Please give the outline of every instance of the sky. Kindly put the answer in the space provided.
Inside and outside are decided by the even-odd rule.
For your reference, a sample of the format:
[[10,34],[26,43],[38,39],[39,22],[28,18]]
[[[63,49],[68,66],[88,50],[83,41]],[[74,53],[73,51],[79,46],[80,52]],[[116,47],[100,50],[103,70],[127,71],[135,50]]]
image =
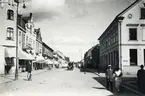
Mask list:
[[70,57],[71,62],[72,61],[80,61],[83,57],[85,52],[95,45],[99,43],[98,40],[99,36],[104,32],[111,22],[115,17],[118,14],[131,4],[131,3],[135,1],[136,0],[27,0],[26,4],[27,8],[25,9],[20,8],[20,13],[25,14],[31,12],[33,13],[34,18],[35,28],[41,28],[42,41],[43,40],[49,46],[55,50],[59,50],[60,51],[66,56]]

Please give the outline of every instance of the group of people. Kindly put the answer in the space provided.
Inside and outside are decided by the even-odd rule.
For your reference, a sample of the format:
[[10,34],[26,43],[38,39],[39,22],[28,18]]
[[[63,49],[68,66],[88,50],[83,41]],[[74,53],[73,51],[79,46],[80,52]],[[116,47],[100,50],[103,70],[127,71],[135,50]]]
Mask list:
[[[111,65],[108,65],[108,67],[106,71],[106,79],[107,87],[108,91],[110,89],[112,92],[114,87],[115,88],[115,91],[118,92],[120,91],[120,86],[122,81],[121,76],[122,78],[122,73],[121,69],[117,68],[116,68],[115,72],[112,68]],[[114,84],[116,86],[113,87]]]
[[[122,78],[122,73],[121,69],[118,68],[114,71],[111,66],[112,65],[108,65],[108,67],[106,71],[106,85],[108,86],[106,86],[108,90],[114,91],[113,90],[114,87],[115,89],[115,91],[119,92],[120,90],[120,86],[122,82],[121,76]],[[137,84],[140,91],[140,92],[145,93],[145,73],[144,66],[142,65],[139,67],[142,68],[138,70],[137,75]]]

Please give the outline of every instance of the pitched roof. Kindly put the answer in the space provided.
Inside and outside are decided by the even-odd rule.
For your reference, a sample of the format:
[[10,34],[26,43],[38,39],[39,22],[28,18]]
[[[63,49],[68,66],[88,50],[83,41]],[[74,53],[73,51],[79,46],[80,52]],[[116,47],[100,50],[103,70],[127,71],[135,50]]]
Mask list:
[[112,26],[114,22],[118,20],[123,19],[122,15],[124,14],[133,7],[141,1],[143,0],[137,0],[129,6],[124,10],[118,14],[115,18],[110,24],[100,37],[97,39],[100,40],[100,39],[104,34],[111,26],[111,24]]
[[143,0],[137,0],[129,6],[124,10],[115,17],[123,16],[122,15],[124,14],[133,7],[141,1]]

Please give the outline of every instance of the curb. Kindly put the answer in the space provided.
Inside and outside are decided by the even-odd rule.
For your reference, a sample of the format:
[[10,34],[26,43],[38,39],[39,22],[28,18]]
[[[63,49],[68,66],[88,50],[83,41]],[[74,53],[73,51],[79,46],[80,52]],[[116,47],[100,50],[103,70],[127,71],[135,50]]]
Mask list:
[[99,77],[103,77],[101,76],[96,72],[93,71],[89,69],[85,69],[89,71],[90,71],[95,74],[99,76]]
[[140,96],[141,96],[143,95],[139,92],[131,88],[124,85],[121,86],[125,88],[130,91],[131,91],[136,94]]
[[[0,85],[2,85],[6,83],[9,83],[15,81],[14,79],[12,80],[10,80],[0,83]],[[40,72],[32,75],[35,76],[45,72],[49,71],[50,70],[45,70],[42,72]],[[23,73],[18,73],[21,74]],[[4,78],[3,76],[2,78]]]

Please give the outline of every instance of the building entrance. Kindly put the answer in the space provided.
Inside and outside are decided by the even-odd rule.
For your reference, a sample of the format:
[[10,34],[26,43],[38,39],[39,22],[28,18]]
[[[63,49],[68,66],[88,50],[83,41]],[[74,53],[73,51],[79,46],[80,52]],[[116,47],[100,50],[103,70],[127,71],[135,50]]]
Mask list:
[[136,66],[137,64],[137,49],[130,49],[130,65],[132,66]]

